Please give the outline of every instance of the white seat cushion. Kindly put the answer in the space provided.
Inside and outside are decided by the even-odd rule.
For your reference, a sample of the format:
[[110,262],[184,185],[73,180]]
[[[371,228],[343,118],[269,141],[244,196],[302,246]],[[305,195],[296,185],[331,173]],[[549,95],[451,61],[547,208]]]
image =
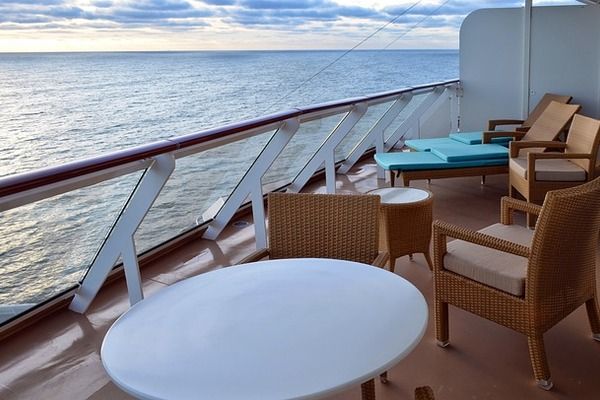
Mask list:
[[[535,168],[537,181],[566,181],[573,182],[586,180],[586,172],[584,169],[568,160],[559,159],[551,160],[543,159],[538,161],[537,159]],[[516,158],[510,158],[509,165],[511,171],[515,171],[526,180],[527,178],[527,157],[518,157]]]
[[[448,251],[444,258],[444,267],[448,270],[473,280],[517,296],[523,296],[525,291],[525,281],[527,274],[527,259],[522,257],[460,240],[455,240],[448,243],[447,247]],[[533,231],[522,226],[495,224],[480,230],[480,232],[530,247],[533,235]]]

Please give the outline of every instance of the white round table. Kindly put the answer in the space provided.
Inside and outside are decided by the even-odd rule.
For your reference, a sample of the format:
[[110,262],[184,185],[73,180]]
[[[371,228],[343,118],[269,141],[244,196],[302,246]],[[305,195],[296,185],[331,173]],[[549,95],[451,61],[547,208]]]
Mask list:
[[428,314],[427,304],[421,293],[406,280],[385,270],[359,263],[327,259],[286,259],[252,263],[209,272],[175,284],[138,303],[116,321],[108,332],[102,344],[101,355],[104,367],[115,384],[128,393],[140,399],[284,399],[317,398],[363,383],[392,367],[416,346],[426,329]]

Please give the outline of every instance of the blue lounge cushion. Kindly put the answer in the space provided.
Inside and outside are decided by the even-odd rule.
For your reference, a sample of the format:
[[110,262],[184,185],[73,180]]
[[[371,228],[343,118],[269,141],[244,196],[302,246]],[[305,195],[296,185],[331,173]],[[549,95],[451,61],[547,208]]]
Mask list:
[[376,153],[374,157],[378,165],[387,170],[415,171],[420,170],[449,169],[456,168],[477,167],[503,165],[507,165],[507,159],[503,158],[493,158],[476,160],[449,162],[442,159],[431,152],[392,152],[390,153]]
[[430,151],[432,146],[450,145],[456,142],[447,136],[443,138],[417,139],[411,139],[405,141],[405,145],[411,149],[415,151],[423,152]]
[[[468,132],[450,133],[449,137],[440,138],[418,139],[410,139],[405,141],[405,145],[411,149],[417,151],[431,151],[431,148],[437,146],[443,146],[458,143],[469,145],[473,145],[482,144],[482,131],[477,132]],[[512,137],[500,137],[498,138],[492,138],[490,143],[508,146],[508,144],[512,139]]]
[[[473,145],[482,144],[482,136],[483,132],[479,131],[475,132],[466,132],[450,133],[449,137],[453,140],[469,145]],[[510,137],[499,137],[497,138],[492,138],[490,143],[495,144],[506,145],[514,138]]]
[[508,158],[508,150],[506,147],[496,144],[490,144],[468,145],[460,143],[453,144],[455,145],[437,146],[431,148],[431,153],[445,161],[452,162],[477,160],[488,159],[502,159],[506,161]]

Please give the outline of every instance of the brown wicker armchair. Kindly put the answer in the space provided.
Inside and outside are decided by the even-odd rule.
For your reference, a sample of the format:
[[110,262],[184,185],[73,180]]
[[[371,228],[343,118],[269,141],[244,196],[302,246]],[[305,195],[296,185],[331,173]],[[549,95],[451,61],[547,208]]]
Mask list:
[[[509,195],[513,198],[514,190],[518,191],[527,201],[540,205],[548,191],[575,186],[594,178],[598,149],[600,142],[600,120],[578,115],[574,115],[566,143],[560,142],[511,142],[510,147],[509,174]],[[564,150],[564,152],[534,153],[520,154],[522,149],[543,148]]]
[[[268,198],[268,209],[269,227],[268,234],[269,248],[256,251],[239,263],[258,261],[266,257],[273,259],[290,258],[333,258],[359,262],[383,268],[389,258],[387,252],[379,252],[379,233],[378,220],[380,201],[379,196],[369,195],[298,194],[280,193],[269,193]],[[375,400],[375,384],[373,379],[361,385],[363,400]]]
[[[434,309],[437,341],[444,348],[449,341],[448,303],[527,335],[530,356],[535,378],[539,386],[548,391],[552,386],[551,376],[545,353],[543,334],[581,305],[585,303],[594,339],[600,341],[600,315],[597,300],[595,271],[596,267],[596,251],[600,226],[600,178],[576,187],[548,192],[542,207],[507,197],[502,198],[501,224],[493,225],[477,232],[438,221],[434,222]],[[512,210],[518,210],[540,216],[535,231],[512,224]],[[447,236],[459,239],[446,244]]]

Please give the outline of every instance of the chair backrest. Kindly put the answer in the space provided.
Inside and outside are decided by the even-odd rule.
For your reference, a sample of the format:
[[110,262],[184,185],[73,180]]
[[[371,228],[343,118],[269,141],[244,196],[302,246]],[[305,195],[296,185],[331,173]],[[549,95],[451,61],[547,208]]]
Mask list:
[[581,106],[574,104],[562,104],[552,100],[550,103],[532,125],[522,140],[527,141],[551,141],[556,139],[565,128],[572,118],[574,114],[580,110]]
[[593,161],[581,159],[573,159],[570,161],[583,168],[593,175],[598,154],[598,147],[600,143],[600,120],[583,116],[578,114],[573,117],[566,143],[565,153],[577,153],[590,154]]
[[570,312],[592,296],[595,290],[596,256],[600,226],[600,177],[585,184],[566,189],[551,191],[546,195],[533,237],[529,260],[526,287],[526,299],[532,303],[539,314],[535,323],[539,326],[551,326],[555,321],[553,316],[560,312]]
[[371,264],[378,254],[378,216],[380,201],[379,196],[369,195],[299,194],[284,193],[270,193],[268,197],[269,247],[271,259],[305,257],[341,259]]
[[540,100],[534,109],[530,113],[527,119],[523,122],[522,127],[531,127],[533,124],[553,100],[559,103],[567,104],[572,100],[572,96],[567,96],[554,94],[550,93],[546,93]]

